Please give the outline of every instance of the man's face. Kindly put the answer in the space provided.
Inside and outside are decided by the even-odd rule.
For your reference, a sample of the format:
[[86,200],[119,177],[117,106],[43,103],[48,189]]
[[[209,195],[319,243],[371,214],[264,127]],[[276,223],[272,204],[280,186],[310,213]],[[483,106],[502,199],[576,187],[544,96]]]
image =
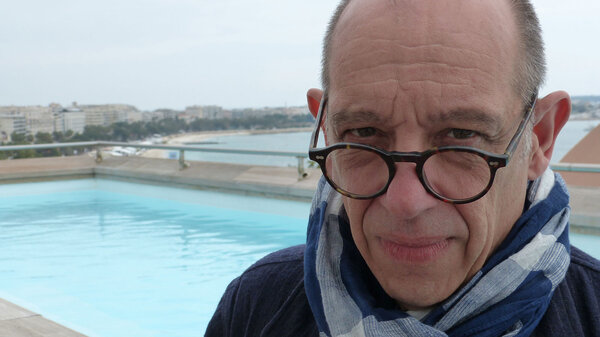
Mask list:
[[[518,57],[517,34],[513,16],[506,2],[498,0],[441,2],[430,0],[390,2],[354,0],[345,11],[335,31],[330,62],[330,85],[327,115],[327,142],[331,144],[342,141],[364,143],[390,151],[422,151],[438,146],[461,145],[474,147],[496,153],[502,153],[516,130],[524,109],[513,88],[515,61]],[[522,211],[527,179],[527,161],[521,143],[509,166],[498,171],[493,187],[483,198],[465,205],[452,205],[436,199],[425,191],[417,177],[414,164],[398,163],[396,174],[385,195],[370,200],[343,199],[349,217],[353,238],[364,259],[386,292],[406,310],[422,309],[444,300],[476,273],[505,237]]]

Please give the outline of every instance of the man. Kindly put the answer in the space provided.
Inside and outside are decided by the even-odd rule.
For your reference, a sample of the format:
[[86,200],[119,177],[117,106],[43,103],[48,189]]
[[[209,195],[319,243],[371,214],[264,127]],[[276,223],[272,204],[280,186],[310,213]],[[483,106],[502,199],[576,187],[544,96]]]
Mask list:
[[[537,98],[537,91],[544,77],[544,58],[539,23],[527,0],[343,0],[335,14],[325,41],[323,65],[323,90],[310,89],[307,103],[318,121],[309,154],[323,169],[324,176],[313,201],[306,245],[275,252],[257,263],[230,284],[208,328],[209,336],[600,336],[600,287],[600,263],[568,244],[568,196],[562,179],[548,169],[555,139],[570,114],[570,98],[564,91]],[[321,128],[328,147],[315,148]]]

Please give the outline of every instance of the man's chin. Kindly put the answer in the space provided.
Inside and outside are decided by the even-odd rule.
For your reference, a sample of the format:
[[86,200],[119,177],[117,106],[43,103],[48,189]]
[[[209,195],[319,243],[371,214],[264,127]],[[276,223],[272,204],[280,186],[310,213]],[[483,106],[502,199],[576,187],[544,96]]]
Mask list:
[[406,292],[406,289],[401,289],[400,293],[391,296],[396,302],[401,310],[406,311],[417,311],[430,310],[438,305],[439,303],[444,301],[451,294],[444,294],[439,291],[442,289],[433,289],[430,287],[424,287],[424,289],[417,289],[410,292]]
[[381,239],[378,246],[378,252],[372,256],[376,266],[369,266],[389,297],[393,297],[403,310],[425,310],[443,301],[455,291],[461,285],[464,280],[459,280],[461,273],[458,266],[454,267],[450,263],[457,260],[457,250],[461,247],[456,239],[439,239],[425,240],[407,247],[389,240]]

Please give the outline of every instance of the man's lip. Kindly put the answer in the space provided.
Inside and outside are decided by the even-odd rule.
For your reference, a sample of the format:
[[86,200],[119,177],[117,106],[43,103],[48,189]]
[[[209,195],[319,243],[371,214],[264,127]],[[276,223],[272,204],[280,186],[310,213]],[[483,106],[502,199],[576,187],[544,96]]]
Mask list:
[[390,237],[391,238],[380,237],[380,243],[385,253],[392,258],[407,263],[424,263],[429,262],[434,259],[449,246],[451,239],[446,237],[426,237],[410,239],[403,238],[401,239]]

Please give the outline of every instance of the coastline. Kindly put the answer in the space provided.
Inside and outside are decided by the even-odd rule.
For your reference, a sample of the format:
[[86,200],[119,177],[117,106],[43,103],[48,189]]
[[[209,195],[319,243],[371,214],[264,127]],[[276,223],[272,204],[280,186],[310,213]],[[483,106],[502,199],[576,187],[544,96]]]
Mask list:
[[[202,143],[212,138],[226,136],[248,135],[271,134],[303,132],[308,132],[312,131],[312,127],[299,127],[297,128],[269,129],[267,130],[230,130],[208,131],[178,134],[164,137],[163,142],[164,144],[175,145],[181,145],[193,143]],[[153,149],[144,152],[141,156],[148,158],[167,158],[167,150]]]

